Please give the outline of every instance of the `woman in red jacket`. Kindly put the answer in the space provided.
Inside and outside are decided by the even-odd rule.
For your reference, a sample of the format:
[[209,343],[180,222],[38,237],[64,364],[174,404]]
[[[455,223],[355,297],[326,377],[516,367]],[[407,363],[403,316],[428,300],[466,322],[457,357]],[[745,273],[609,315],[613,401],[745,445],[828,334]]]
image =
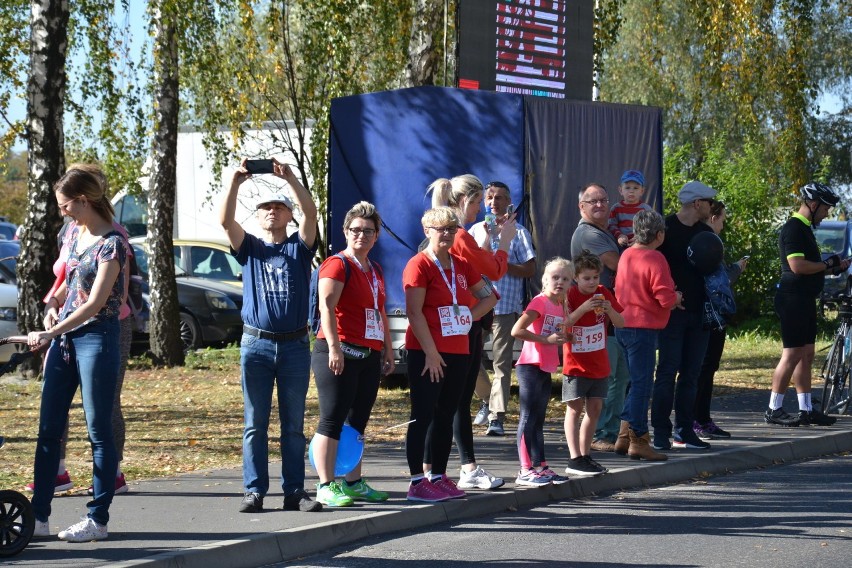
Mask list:
[[[451,179],[441,178],[432,183],[429,188],[432,193],[432,207],[449,207],[455,211],[462,225],[459,229],[449,253],[464,259],[482,275],[492,281],[501,279],[508,271],[508,253],[511,242],[517,232],[514,215],[501,225],[497,250],[483,249],[463,227],[474,222],[480,210],[484,191],[483,183],[473,174],[464,174]],[[481,362],[483,347],[483,328],[480,320],[475,320],[469,334],[470,365],[461,398],[453,421],[453,437],[459,450],[461,465],[458,487],[462,489],[496,489],[504,484],[503,479],[492,475],[476,463],[473,441],[472,421],[470,406]]]

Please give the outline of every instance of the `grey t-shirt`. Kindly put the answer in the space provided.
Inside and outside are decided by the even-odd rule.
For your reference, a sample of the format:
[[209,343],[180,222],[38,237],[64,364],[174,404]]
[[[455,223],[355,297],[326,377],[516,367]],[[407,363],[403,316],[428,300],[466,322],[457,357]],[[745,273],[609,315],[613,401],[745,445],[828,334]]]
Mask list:
[[[581,219],[572,237],[571,244],[571,253],[572,259],[580,254],[584,249],[598,256],[610,251],[619,254],[619,250],[617,242],[609,232]],[[611,290],[614,288],[615,272],[604,266],[600,276],[600,283],[604,286]]]

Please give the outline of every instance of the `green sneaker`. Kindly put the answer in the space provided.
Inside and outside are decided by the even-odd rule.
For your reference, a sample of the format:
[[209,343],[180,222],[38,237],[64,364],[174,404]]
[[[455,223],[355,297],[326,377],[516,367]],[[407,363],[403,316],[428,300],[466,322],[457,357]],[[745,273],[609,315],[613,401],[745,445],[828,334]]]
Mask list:
[[376,490],[369,486],[365,480],[362,479],[354,485],[350,486],[345,482],[338,484],[344,494],[354,500],[373,502],[381,502],[386,501],[389,497],[388,493]]
[[346,495],[343,491],[340,484],[333,480],[329,485],[322,487],[317,483],[317,491],[316,500],[326,506],[333,507],[341,507],[352,506],[354,503],[353,499]]

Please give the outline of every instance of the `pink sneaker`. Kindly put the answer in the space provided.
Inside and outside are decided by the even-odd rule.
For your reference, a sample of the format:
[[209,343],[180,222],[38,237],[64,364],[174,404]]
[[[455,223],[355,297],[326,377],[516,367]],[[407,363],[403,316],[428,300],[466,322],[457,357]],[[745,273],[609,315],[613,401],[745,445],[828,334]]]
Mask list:
[[[70,490],[74,487],[73,483],[67,470],[61,474],[56,476],[55,482],[54,493],[57,493]],[[34,492],[34,483],[28,483],[25,487],[26,492]]]
[[413,501],[430,502],[439,502],[449,500],[450,496],[425,478],[415,485],[410,485],[407,495],[407,500]]
[[465,498],[466,494],[463,490],[459,489],[453,481],[445,476],[444,476],[439,479],[432,481],[432,484],[437,487],[449,496],[450,499]]
[[[126,482],[123,472],[120,476],[116,477],[115,482],[115,495],[126,493],[129,491],[129,487]],[[87,490],[88,495],[94,495],[94,490],[92,485],[90,485]]]

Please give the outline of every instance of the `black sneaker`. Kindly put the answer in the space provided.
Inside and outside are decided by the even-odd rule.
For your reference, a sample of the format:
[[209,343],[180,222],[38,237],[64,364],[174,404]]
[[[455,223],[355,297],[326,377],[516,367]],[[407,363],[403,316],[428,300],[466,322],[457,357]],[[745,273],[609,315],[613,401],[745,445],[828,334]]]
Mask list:
[[589,476],[595,476],[600,475],[604,472],[601,471],[591,463],[583,456],[569,459],[568,465],[565,470],[567,473],[576,475]]
[[692,428],[683,428],[680,433],[675,433],[673,439],[673,447],[678,448],[701,449],[703,450],[710,449],[711,445],[707,442],[700,439],[695,433]]
[[607,473],[608,469],[603,466],[595,460],[591,458],[588,454],[587,456],[583,456],[586,461],[595,468],[601,473]]
[[239,508],[239,512],[244,513],[255,513],[263,511],[263,496],[257,493],[251,492],[246,492]]
[[283,509],[292,511],[313,512],[319,512],[323,508],[322,503],[312,500],[304,489],[300,489],[290,495],[285,497]]
[[827,415],[815,409],[809,412],[802,410],[799,411],[798,417],[800,425],[806,426],[810,425],[819,426],[831,426],[836,422],[836,418]]
[[655,433],[653,438],[653,442],[652,447],[656,450],[672,450],[672,444],[668,436],[668,435],[657,434]]
[[799,417],[794,417],[785,412],[782,407],[774,410],[768,408],[764,415],[764,419],[767,424],[777,425],[787,427],[797,427],[800,425],[800,421]]

